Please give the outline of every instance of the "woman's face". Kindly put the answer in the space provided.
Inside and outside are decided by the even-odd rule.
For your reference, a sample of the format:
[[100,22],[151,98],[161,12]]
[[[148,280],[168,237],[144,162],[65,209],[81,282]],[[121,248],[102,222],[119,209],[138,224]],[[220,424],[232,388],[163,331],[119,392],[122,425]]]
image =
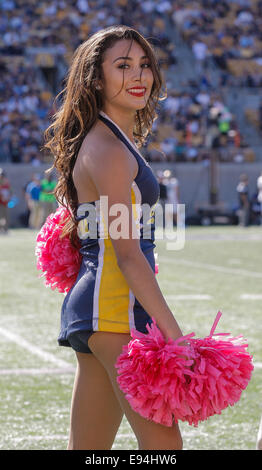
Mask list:
[[[116,42],[114,46],[107,50],[105,54],[105,59],[102,65],[104,80],[103,86],[104,104],[104,108],[119,107],[135,111],[145,107],[150,95],[154,79],[150,65],[150,61],[146,54],[140,45],[134,40],[128,55],[127,53],[130,46],[131,40],[124,39]],[[128,90],[135,87],[137,92],[141,94],[131,94]]]

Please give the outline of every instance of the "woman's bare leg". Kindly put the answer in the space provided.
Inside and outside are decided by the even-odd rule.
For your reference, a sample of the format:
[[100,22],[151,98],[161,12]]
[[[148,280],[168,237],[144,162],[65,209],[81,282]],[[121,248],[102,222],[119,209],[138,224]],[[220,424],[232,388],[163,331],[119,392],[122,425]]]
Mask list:
[[123,416],[123,412],[115,395],[111,382],[105,369],[93,354],[76,353],[78,362],[72,398],[70,432],[68,450],[107,450],[111,448]]
[[122,347],[130,341],[131,337],[125,334],[101,332],[97,332],[89,338],[88,344],[95,356],[108,373],[117,398],[136,436],[140,450],[144,449],[151,450],[157,449],[172,450],[182,449],[182,440],[178,425],[175,424],[171,427],[167,427],[145,419],[137,413],[133,411],[119,387],[116,380],[117,376],[115,365],[117,358],[122,351]]

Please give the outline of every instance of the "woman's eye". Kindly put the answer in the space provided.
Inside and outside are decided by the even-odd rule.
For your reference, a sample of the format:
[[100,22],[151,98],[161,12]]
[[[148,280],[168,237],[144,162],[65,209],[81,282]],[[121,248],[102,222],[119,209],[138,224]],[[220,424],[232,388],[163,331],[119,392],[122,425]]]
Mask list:
[[[129,64],[122,64],[117,67],[120,68],[120,69],[126,66],[129,66]],[[150,63],[146,63],[142,64],[142,66],[145,66],[150,67]]]

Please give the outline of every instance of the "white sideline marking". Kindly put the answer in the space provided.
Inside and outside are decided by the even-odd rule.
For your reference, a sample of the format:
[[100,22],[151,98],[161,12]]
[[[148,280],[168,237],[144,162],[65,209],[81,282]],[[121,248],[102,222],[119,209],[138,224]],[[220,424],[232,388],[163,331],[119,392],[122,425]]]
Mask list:
[[160,282],[162,287],[164,285],[171,286],[173,289],[175,284],[176,288],[180,288],[186,290],[199,292],[200,290],[198,287],[194,286],[189,286],[185,283],[181,281],[176,279],[175,282],[173,279],[172,281],[170,280],[162,279]]
[[178,295],[174,295],[170,294],[172,295],[165,295],[165,298],[169,299],[180,300],[208,300],[212,299],[212,296],[203,294],[192,294]]
[[262,294],[242,294],[240,297],[241,299],[246,300],[258,300],[262,299]]
[[[31,368],[33,369],[0,369],[0,376],[3,375],[44,375],[52,374],[59,375],[68,374],[72,374],[76,371],[73,368],[69,369],[35,369]],[[255,369],[262,369],[262,362],[256,362],[254,363],[253,364]]]
[[45,361],[53,363],[58,367],[67,369],[72,367],[72,365],[60,359],[59,359],[55,356],[54,355],[44,351],[38,347],[33,345],[24,339],[20,336],[5,329],[1,327],[0,328],[0,335],[4,336],[9,340],[15,343],[21,347],[27,350],[33,354],[38,356]]
[[33,441],[52,440],[60,440],[68,439],[68,436],[64,435],[46,435],[44,436],[36,436],[18,437],[12,438],[12,442],[19,443],[25,441]]
[[[68,436],[66,435],[59,434],[55,435],[48,435],[40,436],[42,435],[37,436],[33,436],[19,437],[12,438],[12,442],[19,443],[25,441],[25,442],[32,441],[36,441],[55,440],[68,440]],[[126,433],[119,433],[116,435],[116,439],[120,438],[134,438],[134,434],[130,433],[124,434]]]
[[262,273],[260,272],[256,272],[250,271],[243,269],[229,268],[221,266],[210,264],[195,262],[183,259],[172,259],[165,257],[160,257],[159,264],[159,269],[161,269],[161,261],[164,261],[165,263],[182,264],[191,266],[194,268],[208,269],[214,271],[231,274],[236,274],[257,278],[262,278]]
[[54,374],[56,375],[71,374],[75,372],[75,370],[72,366],[71,368],[66,368],[53,369],[43,368],[39,369],[33,368],[23,368],[19,369],[19,368],[15,369],[9,368],[11,369],[0,369],[0,375],[43,375]]

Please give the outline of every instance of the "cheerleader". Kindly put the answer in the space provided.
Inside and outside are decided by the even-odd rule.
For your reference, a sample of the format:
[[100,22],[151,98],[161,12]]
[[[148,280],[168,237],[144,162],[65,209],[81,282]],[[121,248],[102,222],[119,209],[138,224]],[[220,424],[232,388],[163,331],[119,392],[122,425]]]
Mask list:
[[[132,28],[120,25],[106,28],[97,32],[80,45],[74,53],[63,94],[62,104],[45,134],[47,147],[55,157],[53,168],[58,170],[59,177],[55,193],[58,202],[67,206],[71,214],[64,228],[64,235],[70,235],[71,244],[81,243],[82,261],[76,281],[64,298],[61,314],[61,329],[58,340],[61,346],[72,347],[76,354],[77,366],[71,408],[71,421],[68,449],[111,449],[124,414],[136,436],[139,449],[182,449],[182,439],[177,423],[169,427],[147,420],[133,410],[118,385],[115,365],[124,345],[129,344],[131,328],[147,334],[146,326],[154,318],[165,339],[182,337],[182,333],[160,290],[155,275],[154,239],[155,225],[154,208],[159,199],[159,185],[151,168],[138,150],[145,141],[157,116],[156,109],[158,102],[166,96],[161,96],[162,79],[154,49],[140,33]],[[149,213],[141,210],[144,205],[150,208]]]

